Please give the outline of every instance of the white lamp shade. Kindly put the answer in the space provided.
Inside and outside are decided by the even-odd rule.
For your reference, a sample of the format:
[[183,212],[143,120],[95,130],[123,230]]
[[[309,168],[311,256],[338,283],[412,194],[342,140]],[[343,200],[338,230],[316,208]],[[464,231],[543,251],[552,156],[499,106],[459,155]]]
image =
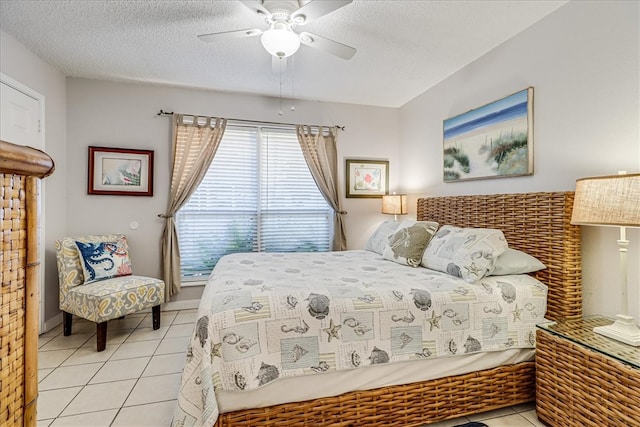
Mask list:
[[619,175],[585,178],[577,180],[571,223],[578,225],[596,225],[613,226],[640,227],[640,174]]
[[274,26],[274,27],[264,32],[261,37],[261,41],[265,49],[272,55],[281,58],[287,57],[293,55],[299,48],[301,43],[300,40],[299,35],[294,32],[287,26]]
[[407,214],[407,195],[398,195],[394,194],[392,195],[382,195],[382,213],[387,214],[399,215],[403,214]]

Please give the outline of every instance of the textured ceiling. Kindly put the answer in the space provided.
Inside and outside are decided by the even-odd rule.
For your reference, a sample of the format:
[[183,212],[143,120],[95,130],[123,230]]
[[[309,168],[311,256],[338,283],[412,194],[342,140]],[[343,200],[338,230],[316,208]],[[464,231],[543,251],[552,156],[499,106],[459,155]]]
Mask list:
[[358,51],[351,60],[344,60],[303,45],[290,62],[289,71],[282,75],[272,72],[270,55],[262,48],[259,37],[233,39],[218,43],[205,43],[196,38],[198,34],[253,28],[267,29],[265,21],[238,1],[56,1],[0,0],[0,29],[13,36],[41,58],[71,77],[164,84],[275,96],[279,96],[282,79],[282,97],[393,107],[400,106],[563,5],[566,1],[515,0],[479,1],[402,1],[358,0],[297,29],[311,32],[355,47]]

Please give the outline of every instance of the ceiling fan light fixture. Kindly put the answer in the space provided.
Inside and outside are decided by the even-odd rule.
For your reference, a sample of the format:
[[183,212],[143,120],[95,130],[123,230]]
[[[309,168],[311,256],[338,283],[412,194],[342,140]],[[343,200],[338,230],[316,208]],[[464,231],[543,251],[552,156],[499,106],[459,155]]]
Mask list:
[[301,44],[298,34],[292,31],[288,25],[278,26],[274,25],[273,27],[263,33],[261,37],[261,41],[265,49],[272,55],[276,57],[283,58],[290,56],[297,52]]
[[292,18],[293,23],[297,25],[304,25],[307,19],[305,15],[303,14],[299,14]]

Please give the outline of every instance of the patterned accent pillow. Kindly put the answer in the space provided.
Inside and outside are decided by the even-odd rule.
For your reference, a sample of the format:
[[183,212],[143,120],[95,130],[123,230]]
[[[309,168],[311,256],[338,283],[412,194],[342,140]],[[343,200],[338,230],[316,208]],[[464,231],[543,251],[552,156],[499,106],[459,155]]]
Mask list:
[[502,232],[496,229],[472,228],[461,228],[448,225],[440,228],[429,243],[422,257],[422,265],[427,268],[447,273],[453,276],[460,277],[468,283],[472,283],[488,275],[493,270],[496,258],[506,251],[508,244]]
[[382,254],[384,258],[401,264],[416,267],[420,265],[423,253],[429,242],[438,228],[438,223],[425,221],[414,221],[408,220],[401,223],[394,234],[390,238]]
[[389,238],[392,236],[397,229],[400,223],[393,221],[386,221],[381,224],[378,227],[372,234],[369,238],[365,245],[365,249],[382,255],[386,246],[388,245]]
[[524,252],[510,248],[509,247],[504,253],[497,257],[493,270],[489,275],[493,276],[519,274],[524,274],[541,270],[547,268],[544,264],[536,258]]
[[97,242],[92,242],[77,240],[75,242],[81,262],[84,278],[84,283],[88,283],[104,279],[120,276],[126,276],[132,274],[131,264],[128,251],[128,246],[126,238],[124,236],[115,241]]

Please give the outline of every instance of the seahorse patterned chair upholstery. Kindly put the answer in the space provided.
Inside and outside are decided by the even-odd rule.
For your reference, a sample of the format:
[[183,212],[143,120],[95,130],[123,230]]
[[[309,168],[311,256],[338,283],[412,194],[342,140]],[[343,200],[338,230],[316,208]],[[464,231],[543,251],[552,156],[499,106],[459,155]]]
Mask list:
[[59,306],[63,313],[63,327],[65,336],[71,336],[72,314],[97,323],[97,351],[104,351],[106,344],[107,321],[152,308],[153,318],[153,329],[160,328],[160,305],[165,301],[165,285],[163,281],[155,278],[132,275],[126,236],[122,234],[109,234],[62,238],[55,243],[59,281]]

